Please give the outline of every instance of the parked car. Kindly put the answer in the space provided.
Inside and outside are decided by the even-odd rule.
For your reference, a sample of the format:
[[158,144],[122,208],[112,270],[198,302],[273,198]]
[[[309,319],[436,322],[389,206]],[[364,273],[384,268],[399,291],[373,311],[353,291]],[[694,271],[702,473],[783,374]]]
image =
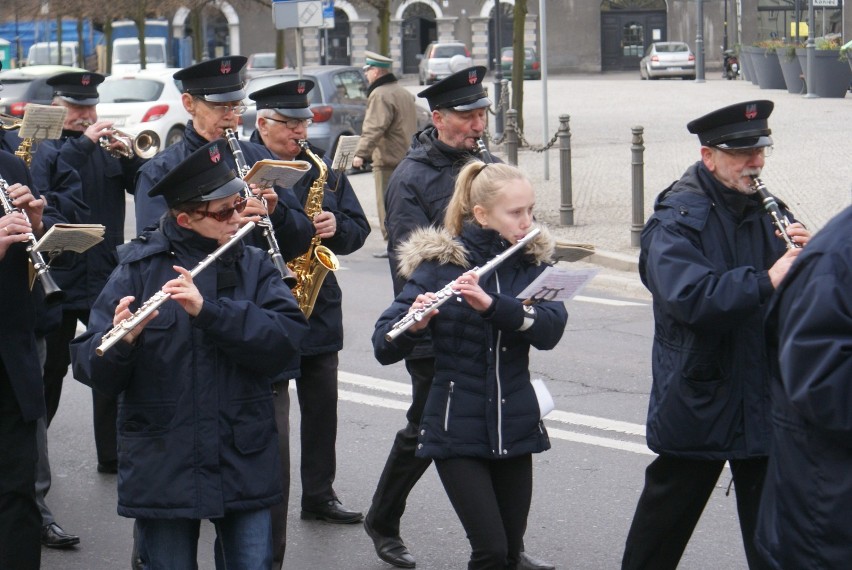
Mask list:
[[[524,68],[523,75],[524,79],[541,79],[541,65],[535,49],[531,48],[524,48]],[[513,57],[514,51],[512,47],[504,47],[501,52],[501,66],[504,76],[511,76],[513,67]]]
[[122,131],[135,135],[143,131],[154,131],[159,138],[159,146],[160,150],[181,140],[187,123],[191,117],[181,102],[181,92],[172,76],[178,70],[174,68],[143,70],[133,73],[109,76],[99,87],[100,102],[97,108],[99,119],[112,120],[114,127]]
[[266,72],[276,69],[276,54],[273,52],[260,52],[249,55],[244,70],[245,78],[249,79]]
[[695,79],[695,56],[687,44],[683,42],[654,42],[648,48],[645,55],[640,61],[640,79],[657,79],[661,77],[680,77],[684,79]]
[[8,70],[0,72],[0,84],[4,88],[0,92],[0,113],[22,118],[24,114],[24,108],[27,103],[33,103],[47,105],[51,104],[53,97],[53,87],[45,83],[49,78],[60,73],[71,72],[85,72],[83,68],[55,65],[38,65]]
[[[340,136],[360,134],[366,110],[367,98],[367,81],[361,68],[352,66],[327,65],[302,67],[302,78],[313,81],[316,85],[309,94],[313,120],[307,131],[308,140],[316,146],[333,154]],[[252,78],[247,83],[246,90],[248,94],[275,84],[299,78],[297,70],[289,68],[267,72]],[[255,130],[257,116],[255,102],[249,98],[245,98],[247,110],[241,117],[240,135],[247,140]]]
[[433,42],[428,45],[423,54],[419,56],[419,85],[428,85],[445,78],[457,71],[473,65],[473,61],[470,52],[464,43],[454,42]]

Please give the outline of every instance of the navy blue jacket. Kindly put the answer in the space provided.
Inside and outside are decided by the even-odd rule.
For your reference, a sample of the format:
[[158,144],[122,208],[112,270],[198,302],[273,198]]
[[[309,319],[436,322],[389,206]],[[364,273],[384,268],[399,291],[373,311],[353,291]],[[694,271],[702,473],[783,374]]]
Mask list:
[[[417,456],[430,458],[475,457],[490,459],[508,458],[546,450],[550,445],[530,379],[529,366],[529,346],[544,350],[552,349],[559,342],[567,321],[567,312],[562,302],[544,302],[536,305],[537,316],[533,325],[524,331],[519,331],[524,321],[522,302],[515,297],[547,267],[543,262],[553,251],[552,241],[540,236],[523,252],[516,252],[480,281],[481,287],[492,295],[493,305],[481,315],[461,299],[452,299],[443,304],[429,326],[435,350],[435,375],[425,406],[420,427]],[[417,265],[400,294],[377,321],[372,339],[376,358],[384,365],[399,361],[414,348],[422,334],[405,332],[390,343],[383,336],[405,315],[418,294],[438,291],[472,266],[481,266],[510,246],[496,231],[467,225],[460,238],[453,240],[448,233],[429,230],[418,232],[401,252],[405,256],[420,257],[422,262],[404,260],[405,265]]]
[[652,356],[653,381],[647,423],[647,445],[657,453],[699,459],[739,459],[767,455],[769,438],[769,373],[762,322],[773,289],[767,271],[785,252],[785,243],[774,235],[774,228],[757,195],[748,196],[722,187],[700,161],[688,169],[681,179],[657,197],[653,213],[642,231],[639,267],[641,279],[652,293],[655,328]]
[[[70,223],[97,223],[105,226],[104,240],[82,254],[64,252],[53,264],[56,281],[66,294],[62,308],[76,310],[89,310],[117,263],[115,249],[124,242],[126,192],[132,193],[134,175],[143,161],[139,159],[115,159],[96,143],[78,131],[63,131],[62,139],[41,141],[33,158],[32,169],[35,184],[43,189],[49,202],[60,210]],[[57,180],[66,180],[72,190],[58,185]],[[86,204],[83,208],[78,207],[79,203]]]
[[[331,170],[331,160],[324,156],[324,151],[311,145],[312,152],[322,158],[328,169],[328,177],[323,197],[323,210],[333,212],[337,226],[335,235],[330,238],[321,240],[322,244],[330,249],[338,256],[348,255],[361,248],[370,232],[370,226],[348,178],[344,173],[336,173]],[[301,351],[303,356],[311,356],[340,351],[343,347],[343,336],[342,293],[333,271],[328,272],[319,291],[309,322],[310,330],[302,342]],[[303,150],[295,159],[307,161],[312,165],[310,171],[301,178],[292,189],[298,201],[305,205],[310,187],[319,175],[319,170]],[[250,140],[260,145],[264,144],[258,130],[255,130]]]
[[757,546],[775,568],[847,568],[852,560],[852,459],[852,209],[851,205],[826,225],[808,244],[796,260],[773,298],[768,319],[772,363],[779,371],[772,383],[772,412],[773,438],[756,535]]
[[[0,338],[0,359],[8,374],[24,421],[34,421],[45,414],[45,407],[42,374],[35,343],[36,304],[42,302],[40,285],[36,284],[33,292],[29,287],[27,242],[11,245],[0,262]],[[18,182],[29,186],[34,196],[39,197],[38,191],[32,186],[29,172],[22,160],[6,152],[0,151],[0,177],[10,186]],[[46,232],[55,222],[63,221],[55,210],[46,206],[42,217]],[[6,214],[0,208],[0,217]]]
[[[144,228],[156,227],[160,218],[167,209],[163,196],[149,197],[148,192],[160,180],[193,152],[209,142],[197,133],[190,120],[185,130],[183,140],[165,149],[149,161],[140,169],[136,178],[135,206],[137,231],[141,232]],[[315,232],[312,223],[304,213],[300,204],[290,190],[275,187],[279,201],[274,211],[270,216],[281,253],[285,260],[291,260],[307,249]],[[251,166],[259,160],[275,158],[265,147],[246,141],[239,141],[247,165]],[[267,250],[268,242],[262,235],[262,229],[257,229],[246,239],[246,243]],[[236,172],[235,162],[232,153],[226,152],[224,158],[225,162]]]
[[94,355],[104,333],[111,329],[115,307],[124,295],[136,297],[134,308],[157,293],[166,282],[176,276],[173,264],[191,269],[217,247],[216,242],[179,227],[170,216],[163,220],[162,229],[148,233],[119,248],[120,263],[92,310],[88,330],[71,344],[74,377],[97,390],[118,397],[118,513],[133,518],[217,518],[229,512],[262,508],[281,501],[281,476],[271,382],[300,344],[308,326],[291,293],[264,252],[239,243],[192,279],[205,299],[201,313],[192,319],[175,301],[166,301],[132,346],[122,340],[100,357]]

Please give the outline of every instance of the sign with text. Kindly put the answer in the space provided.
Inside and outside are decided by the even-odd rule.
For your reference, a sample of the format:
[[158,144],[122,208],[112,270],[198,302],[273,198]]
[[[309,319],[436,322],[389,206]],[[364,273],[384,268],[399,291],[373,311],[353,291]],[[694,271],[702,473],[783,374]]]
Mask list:
[[276,29],[283,29],[321,27],[323,24],[323,0],[273,0],[272,8],[273,12],[273,21]]
[[814,7],[838,7],[838,0],[812,0]]

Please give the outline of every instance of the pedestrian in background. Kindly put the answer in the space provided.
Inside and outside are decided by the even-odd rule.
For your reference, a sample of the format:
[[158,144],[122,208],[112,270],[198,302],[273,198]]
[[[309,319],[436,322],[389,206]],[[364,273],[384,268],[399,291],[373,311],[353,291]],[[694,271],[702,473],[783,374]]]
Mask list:
[[[568,317],[563,302],[543,302],[528,306],[515,297],[543,272],[554,251],[554,239],[537,235],[522,251],[514,253],[489,274],[481,277],[471,267],[481,267],[516,243],[532,229],[535,194],[531,184],[516,167],[472,161],[460,171],[445,217],[444,229],[422,228],[400,247],[400,274],[409,280],[388,310],[378,319],[373,337],[374,353],[381,364],[398,362],[415,347],[422,331],[429,326],[435,354],[435,373],[419,426],[417,457],[433,459],[445,490],[465,530],[472,549],[467,569],[518,568],[532,495],[532,454],[551,448],[529,373],[529,347],[552,350],[561,339]],[[384,337],[403,316],[435,300],[437,292],[453,281],[456,299],[427,314],[392,342]]]
[[848,523],[852,505],[852,382],[852,209],[851,205],[832,220],[813,238],[794,264],[776,292],[769,309],[770,363],[777,369],[772,382],[773,436],[768,469],[761,502],[756,539],[757,547],[773,569],[844,568],[852,562],[852,526]]
[[[384,241],[389,240],[385,225],[385,196],[389,180],[394,170],[404,157],[411,143],[411,139],[416,130],[416,107],[413,95],[400,85],[391,69],[392,59],[367,50],[364,71],[369,83],[367,108],[360,138],[352,165],[356,169],[360,168],[368,161],[372,161],[379,224]],[[373,255],[380,258],[387,258],[387,250]]]
[[[644,485],[626,542],[622,569],[675,569],[727,460],[731,467],[746,558],[751,569],[766,567],[754,546],[754,531],[769,449],[769,396],[770,364],[766,357],[763,321],[770,298],[802,249],[785,249],[752,181],[759,175],[772,144],[768,122],[774,103],[763,100],[729,105],[689,122],[687,129],[699,137],[701,158],[681,178],[657,197],[653,213],[641,233],[640,277],[652,294],[655,329],[652,356],[653,381],[647,421],[647,444],[659,456],[647,467]],[[798,245],[806,245],[810,234],[800,223],[790,225],[789,234]]]

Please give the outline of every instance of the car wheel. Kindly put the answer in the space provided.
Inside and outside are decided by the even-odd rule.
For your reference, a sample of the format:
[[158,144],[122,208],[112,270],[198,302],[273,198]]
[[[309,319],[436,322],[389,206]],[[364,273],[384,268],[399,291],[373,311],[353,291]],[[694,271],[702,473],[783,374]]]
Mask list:
[[176,126],[171,128],[168,132],[166,138],[164,142],[164,148],[171,146],[179,142],[183,139],[184,133],[184,129]]

